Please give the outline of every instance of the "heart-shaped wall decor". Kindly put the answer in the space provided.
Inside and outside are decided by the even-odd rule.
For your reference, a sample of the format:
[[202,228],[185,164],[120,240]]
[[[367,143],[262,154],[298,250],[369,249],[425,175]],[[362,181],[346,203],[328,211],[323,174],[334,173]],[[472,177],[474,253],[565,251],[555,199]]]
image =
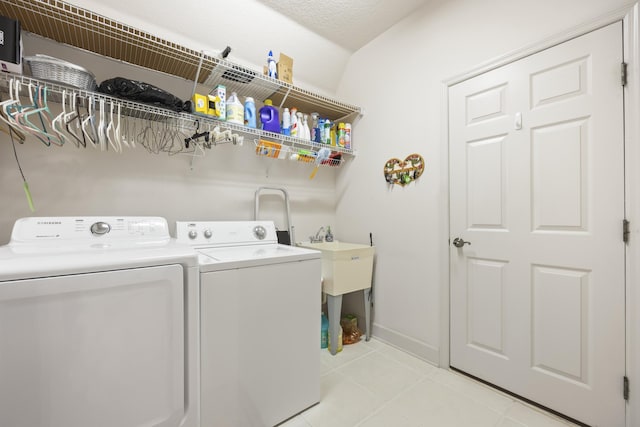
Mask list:
[[398,184],[404,186],[415,180],[421,176],[424,170],[424,159],[418,154],[412,154],[407,156],[404,161],[396,158],[389,159],[385,164],[384,171],[385,180],[390,184]]

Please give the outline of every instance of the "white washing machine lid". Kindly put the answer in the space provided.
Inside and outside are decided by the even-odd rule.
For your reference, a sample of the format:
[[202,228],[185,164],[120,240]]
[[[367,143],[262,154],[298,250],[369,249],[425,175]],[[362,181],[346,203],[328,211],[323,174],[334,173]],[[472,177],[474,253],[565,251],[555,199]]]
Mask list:
[[192,245],[199,253],[200,272],[204,272],[300,261],[311,259],[320,259],[321,252],[309,249],[278,244],[275,224],[271,221],[176,221],[176,228],[177,240],[182,243]]
[[276,244],[267,244],[263,245],[235,246],[229,247],[207,248],[202,248],[198,249],[199,256],[200,272],[216,271],[230,269],[251,267],[317,259],[321,259],[321,252],[304,248],[294,247],[286,245]]
[[[157,217],[32,217],[20,219],[15,223],[10,244],[0,247],[0,281],[52,276],[172,264],[180,264],[186,267],[197,266],[197,255],[192,247],[178,243],[169,236],[166,219]],[[92,232],[92,226],[99,223],[93,230],[103,233],[97,234]]]

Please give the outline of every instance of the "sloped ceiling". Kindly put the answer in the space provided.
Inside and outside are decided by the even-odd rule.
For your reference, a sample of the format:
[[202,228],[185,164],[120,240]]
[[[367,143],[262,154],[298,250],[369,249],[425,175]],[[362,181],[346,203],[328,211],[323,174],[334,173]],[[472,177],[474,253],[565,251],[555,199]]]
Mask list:
[[398,22],[432,0],[324,0],[320,1],[298,0],[258,0],[258,1],[315,32],[321,36],[353,52],[359,49]]

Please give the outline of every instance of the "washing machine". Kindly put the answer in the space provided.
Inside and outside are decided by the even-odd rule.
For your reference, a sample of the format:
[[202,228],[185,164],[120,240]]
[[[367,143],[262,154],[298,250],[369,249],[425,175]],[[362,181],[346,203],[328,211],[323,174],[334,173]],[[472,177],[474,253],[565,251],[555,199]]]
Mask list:
[[180,221],[176,223],[177,240],[193,245],[199,253],[201,312],[201,423],[207,427],[232,427],[273,426],[301,412],[320,401],[321,254],[317,251],[278,244],[275,224],[270,221]]
[[191,247],[178,244],[170,238],[166,220],[155,217],[31,217],[16,221],[8,245],[0,247],[0,426],[23,427],[149,427],[199,427],[198,269],[197,256]]

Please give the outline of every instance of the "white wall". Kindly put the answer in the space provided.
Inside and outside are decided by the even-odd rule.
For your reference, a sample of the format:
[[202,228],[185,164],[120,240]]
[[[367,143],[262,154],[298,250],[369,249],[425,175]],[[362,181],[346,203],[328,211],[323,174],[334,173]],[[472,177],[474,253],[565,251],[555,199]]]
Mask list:
[[[119,154],[98,152],[91,149],[78,149],[71,145],[48,148],[33,138],[23,145],[17,145],[17,152],[33,195],[36,211],[34,215],[29,211],[10,141],[6,134],[0,132],[0,244],[8,242],[14,220],[24,216],[85,215],[159,215],[167,218],[172,228],[175,220],[205,220],[252,219],[254,191],[260,185],[282,186],[288,189],[291,197],[291,216],[298,240],[315,233],[321,225],[335,225],[335,169],[322,167],[313,180],[309,180],[312,165],[288,161],[256,157],[253,141],[249,140],[241,147],[226,145],[215,147],[203,158],[196,158],[192,170],[190,157],[148,154],[142,147]],[[317,87],[324,93],[333,94],[347,57],[346,51],[252,0],[216,3],[191,0],[177,3],[165,1],[120,1],[100,2],[87,0],[72,2],[78,5],[193,48],[215,51],[230,45],[233,51],[229,59],[261,69],[269,49],[285,52],[294,58],[294,83],[306,87]],[[44,53],[70,61],[91,70],[99,81],[118,75],[152,83],[186,100],[191,94],[192,82],[109,60],[37,37],[27,36],[25,40],[25,55]],[[280,228],[285,227],[284,208],[280,194],[265,194],[261,199],[261,219],[273,219]],[[267,38],[264,27],[274,26]]]
[[[568,0],[562,1],[458,0],[433,3],[406,19],[354,54],[347,65],[338,93],[364,108],[366,113],[357,125],[354,141],[359,151],[357,158],[338,178],[337,187],[338,200],[337,211],[338,225],[344,239],[367,242],[369,231],[373,233],[378,255],[375,282],[375,298],[374,333],[435,363],[439,361],[440,340],[441,286],[447,280],[448,230],[447,145],[443,138],[443,82],[493,59],[589,21],[628,3],[624,0]],[[426,171],[418,181],[408,186],[389,188],[384,180],[382,171],[386,160],[395,157],[402,159],[415,152],[422,155],[426,162]],[[344,304],[350,311],[361,311],[362,302],[351,295]]]

